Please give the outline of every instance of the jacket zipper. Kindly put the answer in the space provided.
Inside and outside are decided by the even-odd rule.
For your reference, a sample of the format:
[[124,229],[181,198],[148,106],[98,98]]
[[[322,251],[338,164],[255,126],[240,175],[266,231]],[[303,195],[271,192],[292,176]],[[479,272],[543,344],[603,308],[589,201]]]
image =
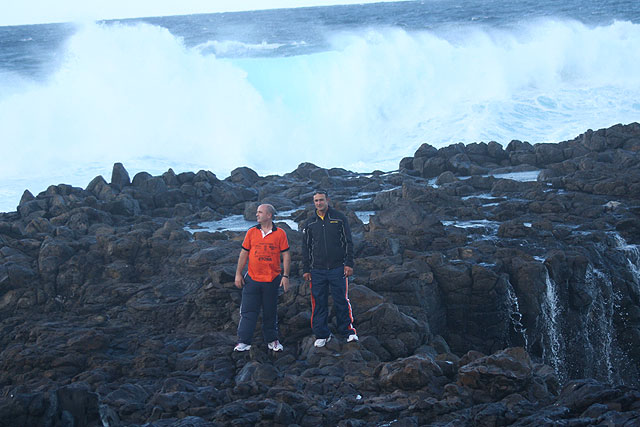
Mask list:
[[324,245],[325,253],[325,264],[324,268],[328,268],[328,251],[327,240],[325,224],[325,220],[328,216],[328,211],[324,219],[322,220],[323,236]]

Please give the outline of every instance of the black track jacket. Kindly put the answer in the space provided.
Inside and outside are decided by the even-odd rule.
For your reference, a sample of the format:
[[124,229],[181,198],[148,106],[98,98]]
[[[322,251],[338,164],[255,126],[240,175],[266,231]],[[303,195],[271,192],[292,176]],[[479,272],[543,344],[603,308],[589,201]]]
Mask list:
[[303,272],[308,273],[312,269],[328,269],[335,268],[346,265],[353,268],[354,263],[353,256],[353,243],[350,228],[347,219],[345,215],[329,206],[323,221],[315,212],[311,219],[307,222],[303,229],[303,249],[302,253],[303,263]]

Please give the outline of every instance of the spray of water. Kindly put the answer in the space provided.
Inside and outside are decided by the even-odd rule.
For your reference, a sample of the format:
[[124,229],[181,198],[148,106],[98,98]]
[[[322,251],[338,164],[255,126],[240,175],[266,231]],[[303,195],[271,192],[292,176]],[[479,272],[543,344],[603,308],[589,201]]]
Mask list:
[[640,69],[640,25],[620,21],[604,27],[588,27],[578,22],[545,20],[503,30],[478,27],[420,32],[377,28],[327,35],[329,51],[288,57],[218,57],[215,52],[273,50],[278,43],[247,45],[228,40],[212,40],[190,48],[164,28],[146,24],[87,24],[70,37],[59,52],[47,77],[37,82],[0,72],[0,143],[4,147],[0,180],[0,197],[14,198],[0,206],[14,208],[24,187],[38,193],[49,184],[63,182],[84,187],[96,174],[108,175],[114,162],[123,162],[131,174],[143,170],[156,174],[171,168],[177,171],[208,169],[224,178],[234,167],[249,166],[261,174],[290,172],[300,163],[309,161],[327,167],[345,167],[355,171],[393,170],[424,141],[440,147],[455,142],[497,141],[506,144],[513,138],[547,143],[572,138],[585,130],[634,121],[640,117],[640,74],[628,71]]

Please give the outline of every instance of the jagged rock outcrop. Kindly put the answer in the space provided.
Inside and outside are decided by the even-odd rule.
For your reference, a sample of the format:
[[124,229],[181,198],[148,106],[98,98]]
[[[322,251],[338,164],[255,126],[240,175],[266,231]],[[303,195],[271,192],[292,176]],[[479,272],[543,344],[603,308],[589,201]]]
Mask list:
[[[141,171],[131,179],[123,164],[114,165],[110,183],[98,176],[85,189],[64,185],[53,186],[35,196],[26,190],[16,211],[0,215],[0,425],[156,425],[448,425],[633,425],[640,422],[640,214],[640,125],[633,123],[585,133],[572,140],[548,145],[513,140],[504,148],[498,143],[457,144],[439,149],[424,144],[393,173],[362,174],[305,163],[286,175],[263,177],[243,166],[223,180],[206,171],[152,175]],[[281,296],[278,311],[284,352],[272,355],[257,332],[251,352],[233,353],[240,295],[232,283],[243,232],[207,228],[207,224],[236,214],[253,221],[256,204],[269,202],[284,214],[276,219],[287,233],[292,249],[292,288]],[[356,265],[349,292],[360,342],[346,344],[335,338],[322,349],[314,348],[310,330],[310,290],[301,277],[301,234],[294,226],[313,214],[312,191],[319,186],[328,189],[334,205],[346,213],[353,231]]]

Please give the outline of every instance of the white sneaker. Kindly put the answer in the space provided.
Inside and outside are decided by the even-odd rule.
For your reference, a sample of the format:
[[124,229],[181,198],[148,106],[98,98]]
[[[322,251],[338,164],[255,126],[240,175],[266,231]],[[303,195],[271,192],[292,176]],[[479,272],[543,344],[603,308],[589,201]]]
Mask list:
[[322,338],[316,339],[316,340],[314,344],[315,347],[324,347],[328,341],[329,342],[331,340],[331,336],[327,337],[329,338],[323,339]]
[[275,351],[273,352],[278,352],[283,350],[283,348],[282,344],[280,344],[278,340],[276,340],[267,344],[269,349]]
[[347,342],[349,342],[358,341],[359,339],[357,335],[358,334],[352,334],[347,338]]
[[241,352],[247,351],[250,350],[251,346],[250,344],[240,343],[239,343],[234,347],[234,351]]

